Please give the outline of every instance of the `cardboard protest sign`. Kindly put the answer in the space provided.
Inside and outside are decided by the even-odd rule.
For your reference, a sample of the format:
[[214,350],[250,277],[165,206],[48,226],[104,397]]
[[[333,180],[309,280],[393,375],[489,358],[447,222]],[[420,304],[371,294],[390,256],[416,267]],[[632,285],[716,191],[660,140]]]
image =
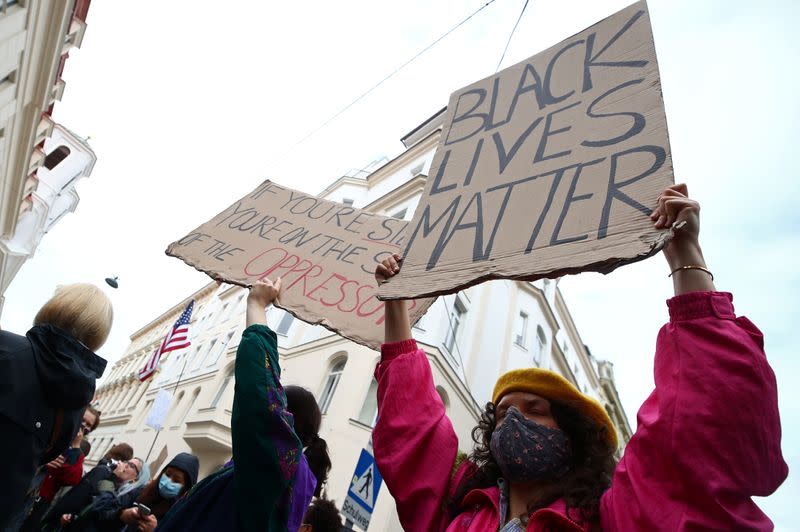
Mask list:
[[[277,305],[308,323],[319,324],[353,341],[378,349],[384,337],[384,303],[376,299],[377,286],[374,277],[376,263],[401,249],[408,221],[378,215],[306,194],[265,181],[251,193],[167,248],[166,252],[218,280],[248,286],[258,279],[282,277],[282,288]],[[412,301],[409,306],[412,323],[421,317],[434,300]]]
[[532,279],[590,270],[607,273],[623,264],[649,257],[663,246],[671,231],[655,231],[649,216],[660,192],[674,181],[660,82],[647,6],[640,1],[539,54],[451,94],[440,139],[423,196],[408,230],[402,271],[379,289],[380,299],[402,299],[450,293],[490,278]]

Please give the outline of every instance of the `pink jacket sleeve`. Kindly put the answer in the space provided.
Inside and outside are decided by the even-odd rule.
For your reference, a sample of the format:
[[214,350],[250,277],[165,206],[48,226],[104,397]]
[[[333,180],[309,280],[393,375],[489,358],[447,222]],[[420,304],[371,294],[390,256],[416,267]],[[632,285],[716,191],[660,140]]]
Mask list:
[[655,359],[655,389],[639,410],[637,431],[629,443],[601,504],[601,519],[604,530],[772,530],[772,524],[750,498],[771,494],[786,477],[788,471],[780,450],[781,433],[775,377],[764,354],[762,334],[747,318],[735,316],[730,293],[696,292],[669,299],[670,322],[663,327],[658,336]]
[[382,358],[374,373],[377,380],[378,418],[373,433],[373,448],[378,468],[396,503],[400,521],[404,529],[411,532],[443,529],[445,517],[443,508],[450,476],[457,455],[458,441],[440,398],[435,389],[430,366],[426,355],[412,340],[382,345]]

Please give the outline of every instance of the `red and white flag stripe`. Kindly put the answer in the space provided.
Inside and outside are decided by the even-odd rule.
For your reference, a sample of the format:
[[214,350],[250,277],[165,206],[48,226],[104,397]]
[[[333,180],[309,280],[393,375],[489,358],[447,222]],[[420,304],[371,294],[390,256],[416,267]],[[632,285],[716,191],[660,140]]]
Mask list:
[[167,334],[158,348],[148,360],[143,369],[139,370],[138,377],[140,381],[144,381],[153,375],[158,367],[161,356],[165,353],[190,346],[192,342],[188,339],[189,333],[189,324],[194,304],[193,299]]

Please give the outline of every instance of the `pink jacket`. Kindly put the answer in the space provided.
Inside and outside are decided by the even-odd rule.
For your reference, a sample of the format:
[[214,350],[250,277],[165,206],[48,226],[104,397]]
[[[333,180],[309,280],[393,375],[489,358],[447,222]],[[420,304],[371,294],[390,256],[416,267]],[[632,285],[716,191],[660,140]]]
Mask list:
[[[762,333],[745,317],[735,317],[730,293],[696,292],[672,298],[667,302],[671,320],[659,331],[655,357],[655,389],[641,407],[637,417],[638,427],[615,471],[611,488],[603,495],[600,511],[603,531],[680,530],[772,530],[772,523],[750,498],[772,494],[789,473],[780,449],[781,434],[775,378],[764,354]],[[464,512],[451,522],[447,514],[447,497],[453,493],[464,471],[462,466],[450,482],[459,443],[435,388],[426,355],[413,340],[383,345],[381,361],[376,369],[379,417],[373,433],[374,456],[383,477],[396,502],[401,523],[407,531],[496,531],[499,523],[499,489],[470,490],[463,501]],[[564,501],[558,501],[549,507],[533,513],[526,531],[586,529],[566,517]]]

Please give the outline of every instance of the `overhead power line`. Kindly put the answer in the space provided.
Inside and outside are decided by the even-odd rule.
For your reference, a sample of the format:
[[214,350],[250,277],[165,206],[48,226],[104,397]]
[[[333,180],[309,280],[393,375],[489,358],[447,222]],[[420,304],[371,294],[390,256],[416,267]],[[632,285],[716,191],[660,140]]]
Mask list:
[[409,59],[403,63],[367,90],[361,94],[299,140],[274,160],[272,164],[277,163],[298,146],[303,143],[368,95],[436,45],[484,9],[497,0],[489,0],[475,11]]
[[528,5],[529,0],[525,0],[525,2],[518,18],[509,36],[506,44],[500,59],[497,65],[495,72],[499,70],[501,65],[503,61],[509,46],[512,38],[523,15]]

